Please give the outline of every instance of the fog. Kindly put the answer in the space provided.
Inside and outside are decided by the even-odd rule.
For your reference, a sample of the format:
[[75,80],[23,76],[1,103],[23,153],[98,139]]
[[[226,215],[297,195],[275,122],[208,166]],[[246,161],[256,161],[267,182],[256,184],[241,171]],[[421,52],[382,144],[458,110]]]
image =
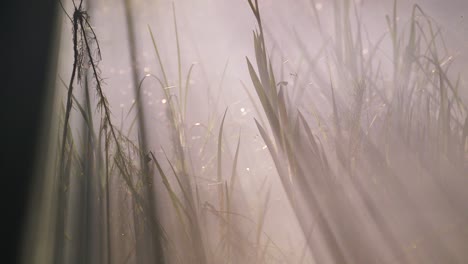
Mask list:
[[[87,0],[81,8],[89,14],[73,12],[80,4],[64,0],[59,27],[59,58],[54,91],[54,126],[44,153],[44,170],[38,171],[24,245],[23,263],[468,263],[467,200],[468,163],[468,129],[466,77],[468,73],[468,2],[461,0],[392,1],[388,0],[283,1],[211,0],[184,1],[146,0]],[[73,29],[74,15],[84,17]],[[78,39],[75,52],[73,35],[76,31]]]

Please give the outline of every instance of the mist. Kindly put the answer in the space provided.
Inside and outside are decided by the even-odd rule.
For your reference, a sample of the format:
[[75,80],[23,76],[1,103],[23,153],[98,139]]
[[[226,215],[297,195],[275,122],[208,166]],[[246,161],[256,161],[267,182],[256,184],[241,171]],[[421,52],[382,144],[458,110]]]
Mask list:
[[299,0],[295,1],[251,0],[194,1],[101,0],[97,1],[62,1],[57,32],[58,65],[49,97],[52,125],[41,148],[23,239],[22,263],[464,263],[468,262],[468,191],[468,125],[466,77],[468,73],[468,2],[460,0],[440,1]]

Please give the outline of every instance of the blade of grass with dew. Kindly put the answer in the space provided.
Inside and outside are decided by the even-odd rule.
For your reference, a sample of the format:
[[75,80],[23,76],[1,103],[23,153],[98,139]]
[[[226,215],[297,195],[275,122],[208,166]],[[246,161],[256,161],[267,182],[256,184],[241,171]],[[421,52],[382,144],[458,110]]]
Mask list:
[[239,133],[238,140],[235,152],[234,157],[232,168],[232,171],[230,181],[230,189],[229,193],[233,194],[233,190],[236,183],[237,175],[237,167],[239,151],[241,139],[241,130],[239,130]]
[[220,204],[220,210],[224,210],[224,198],[222,182],[223,181],[222,170],[222,148],[223,132],[224,122],[228,109],[227,107],[223,115],[218,135],[217,154],[217,176],[218,192],[218,196]]

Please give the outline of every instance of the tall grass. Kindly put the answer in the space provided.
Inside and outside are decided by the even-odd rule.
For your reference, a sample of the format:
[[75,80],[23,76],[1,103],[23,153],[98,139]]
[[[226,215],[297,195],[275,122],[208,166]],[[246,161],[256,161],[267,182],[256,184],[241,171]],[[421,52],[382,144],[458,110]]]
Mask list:
[[[31,217],[38,220],[27,228],[32,232],[25,243],[23,263],[459,263],[468,258],[465,253],[458,251],[464,236],[443,237],[446,225],[466,224],[465,190],[468,150],[468,112],[461,96],[461,82],[453,79],[449,71],[452,58],[445,47],[444,39],[436,22],[416,4],[406,25],[398,21],[398,6],[395,0],[391,15],[387,16],[387,32],[373,42],[367,36],[359,9],[351,0],[333,0],[333,34],[327,34],[315,1],[311,1],[314,20],[323,43],[314,56],[309,53],[304,34],[294,33],[294,47],[308,66],[295,74],[315,80],[319,87],[296,84],[290,88],[284,78],[284,67],[269,50],[261,4],[256,0],[246,2],[257,24],[253,34],[254,59],[247,57],[245,71],[250,75],[250,82],[240,82],[256,113],[256,118],[251,121],[266,146],[287,199],[301,230],[304,246],[289,252],[268,233],[269,211],[274,206],[272,185],[265,181],[258,192],[256,206],[245,197],[239,165],[249,147],[242,127],[232,128],[230,106],[218,113],[226,64],[213,108],[209,111],[207,124],[197,123],[196,127],[203,128],[201,146],[194,146],[189,140],[192,129],[188,114],[191,97],[190,78],[197,68],[193,63],[184,70],[182,46],[174,3],[172,10],[176,54],[171,54],[158,45],[159,39],[155,25],[147,25],[158,69],[142,77],[137,66],[137,39],[131,1],[125,0],[124,5],[135,100],[118,127],[104,90],[99,68],[100,53],[98,41],[81,1],[69,18],[72,25],[73,59],[69,84],[60,81],[60,89],[66,91],[64,106],[60,97],[56,101],[56,126],[61,133],[47,150],[50,156],[45,171],[39,173],[43,182]],[[148,118],[152,110],[144,107],[142,90],[147,82],[154,82],[167,103],[165,108],[168,124],[151,124]],[[157,148],[150,136],[168,130],[167,136]],[[383,60],[381,51],[388,42],[392,53],[390,62]],[[176,67],[166,63],[165,57],[174,57]],[[431,214],[432,207],[443,211],[443,215]],[[390,79],[383,79],[386,68],[390,69]],[[228,132],[240,131],[231,136]]]
[[[466,167],[464,157],[456,157],[460,144],[464,146],[462,123],[467,113],[455,87],[447,76],[448,65],[442,65],[440,56],[445,56],[437,46],[444,40],[433,27],[434,22],[418,5],[414,6],[408,32],[397,28],[397,5],[395,1],[392,17],[387,17],[390,38],[393,48],[393,78],[389,92],[383,90],[379,67],[374,71],[377,58],[376,51],[384,37],[375,44],[369,43],[372,48],[367,58],[361,52],[364,48],[361,19],[352,1],[334,1],[334,15],[335,35],[332,39],[332,49],[327,50],[327,60],[330,90],[320,87],[328,97],[333,115],[327,126],[332,127],[334,143],[324,150],[320,138],[314,136],[302,113],[288,99],[288,93],[276,83],[272,65],[266,51],[258,2],[248,1],[260,29],[254,33],[254,43],[257,66],[256,72],[248,58],[247,65],[259,100],[269,122],[268,130],[257,122],[258,129],[269,149],[284,187],[302,227],[303,232],[307,234],[307,223],[316,218],[319,230],[315,239],[309,242],[309,247],[317,263],[366,263],[395,261],[403,263],[414,257],[407,253],[401,245],[407,239],[407,234],[400,234],[397,223],[387,217],[390,212],[402,217],[398,212],[408,210],[414,212],[407,221],[416,221],[419,226],[415,232],[427,236],[426,255],[419,259],[455,262],[454,255],[446,245],[436,239],[434,226],[424,218],[421,210],[412,197],[421,190],[415,189],[408,178],[415,177],[415,168],[424,167],[427,182],[434,180],[438,190],[444,193],[443,200],[451,203],[458,199],[446,189],[450,184],[441,184],[441,177],[449,177],[451,183],[460,181]],[[452,204],[451,213],[457,215],[459,207]],[[391,194],[383,199],[381,192],[390,190]],[[384,182],[376,186],[368,185],[370,181]],[[452,104],[457,104],[457,113],[452,113]],[[351,100],[342,97],[345,93],[352,94]],[[400,159],[401,156],[411,157],[410,162]],[[361,223],[367,218],[371,221],[364,227]],[[320,27],[320,19],[315,11],[317,23]],[[351,204],[348,195],[355,196]]]

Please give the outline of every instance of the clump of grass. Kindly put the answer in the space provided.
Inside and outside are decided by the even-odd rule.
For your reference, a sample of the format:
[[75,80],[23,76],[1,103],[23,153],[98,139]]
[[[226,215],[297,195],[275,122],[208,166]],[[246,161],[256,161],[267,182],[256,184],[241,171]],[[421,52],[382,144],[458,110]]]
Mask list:
[[[448,66],[442,67],[438,45],[444,40],[433,27],[433,21],[416,4],[409,25],[409,31],[400,32],[397,26],[397,7],[395,2],[392,18],[387,17],[390,38],[393,48],[393,78],[390,92],[383,90],[379,58],[377,53],[380,43],[386,39],[382,36],[376,44],[368,43],[372,48],[366,57],[362,52],[364,44],[360,17],[352,1],[334,1],[334,15],[335,35],[327,52],[326,68],[330,77],[330,89],[320,88],[329,99],[332,116],[331,121],[321,118],[334,134],[326,134],[335,144],[323,147],[320,138],[314,135],[303,114],[288,101],[288,92],[276,85],[273,68],[266,51],[258,2],[248,1],[259,27],[259,32],[254,32],[254,46],[257,64],[257,72],[248,58],[247,64],[254,88],[268,121],[268,129],[256,122],[259,131],[267,145],[289,199],[301,224],[304,234],[308,229],[306,223],[316,218],[318,223],[318,234],[308,241],[309,248],[317,261],[334,263],[386,261],[396,258],[401,262],[410,257],[404,253],[400,246],[408,235],[397,232],[401,227],[387,217],[389,209],[397,212],[406,208],[415,212],[404,221],[418,221],[421,227],[413,233],[425,233],[434,252],[433,257],[441,261],[455,261],[446,246],[436,240],[432,225],[420,216],[421,212],[409,193],[416,193],[421,191],[405,185],[415,168],[425,167],[428,182],[444,171],[451,171],[457,175],[453,181],[460,181],[463,168],[456,141],[464,143],[462,122],[466,115],[465,107],[458,95],[456,85],[452,84],[447,74]],[[352,234],[363,228],[358,221],[364,214],[371,219],[368,229],[375,230],[365,236],[361,234],[360,245],[356,245]],[[394,194],[384,200],[379,190],[391,189]],[[403,154],[412,157],[413,165],[398,158]],[[322,36],[326,40],[317,12],[314,13]],[[306,57],[310,57],[298,35],[298,42]],[[354,195],[357,202],[351,204],[346,195]],[[376,186],[368,183],[376,180],[375,176],[383,183]],[[398,135],[403,135],[404,144],[398,143]],[[380,240],[382,247],[376,247],[374,241]],[[446,200],[458,199],[447,194]],[[336,153],[336,159],[325,150]],[[316,61],[309,59],[312,68]],[[351,100],[345,97],[346,93],[351,94]],[[456,114],[452,111],[454,104],[457,108]],[[453,213],[457,215],[457,209],[453,208]]]
[[[162,61],[161,52],[157,44],[155,36],[150,27],[149,30],[162,78],[154,76],[161,88],[168,103],[168,114],[171,126],[171,134],[174,150],[174,161],[165,156],[170,168],[170,172],[176,179],[175,183],[180,192],[175,191],[168,173],[164,169],[156,154],[152,157],[158,169],[159,174],[163,177],[163,181],[178,219],[180,226],[183,230],[181,237],[176,238],[178,245],[185,250],[180,252],[180,257],[192,263],[208,263],[221,261],[224,257],[231,261],[241,261],[245,263],[254,263],[257,254],[251,253],[254,249],[249,248],[250,240],[241,230],[243,225],[238,219],[248,217],[242,213],[235,213],[235,204],[234,187],[236,183],[237,171],[240,143],[240,135],[232,163],[231,175],[229,181],[223,169],[224,153],[226,149],[225,140],[223,136],[224,125],[227,117],[228,109],[225,110],[220,120],[218,132],[214,134],[216,112],[210,112],[203,145],[197,155],[206,155],[206,147],[210,141],[216,144],[216,153],[212,157],[216,165],[216,171],[214,179],[217,195],[215,201],[201,201],[199,186],[196,180],[194,169],[189,162],[191,158],[189,145],[186,141],[187,127],[186,113],[187,109],[187,101],[189,90],[189,81],[194,65],[190,66],[186,78],[185,87],[182,86],[181,60],[180,47],[174,8],[174,24],[176,35],[178,80],[176,85],[169,83],[167,74],[168,70]],[[209,225],[213,220],[218,228],[204,228],[203,225]],[[265,236],[263,232],[259,229],[257,237]],[[219,101],[222,86],[218,92],[217,101]],[[223,73],[223,78],[227,68],[227,63]],[[168,87],[175,87],[176,89],[164,89]],[[252,224],[256,222],[247,218]],[[173,94],[169,91],[179,91]],[[215,109],[219,103],[215,102]]]

